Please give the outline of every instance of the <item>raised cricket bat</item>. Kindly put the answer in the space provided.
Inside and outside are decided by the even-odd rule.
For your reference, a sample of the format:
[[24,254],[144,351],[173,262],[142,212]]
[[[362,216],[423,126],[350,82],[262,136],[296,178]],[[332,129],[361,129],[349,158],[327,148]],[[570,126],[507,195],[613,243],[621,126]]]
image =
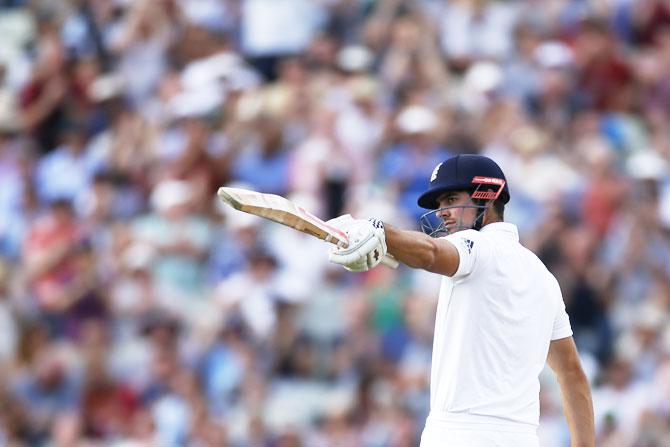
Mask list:
[[[237,210],[252,214],[277,222],[331,243],[344,247],[348,246],[348,239],[346,234],[340,230],[332,226],[295,203],[279,195],[260,193],[255,191],[238,188],[220,187],[217,194],[221,200]],[[398,268],[398,260],[387,254],[381,262],[392,268]]]

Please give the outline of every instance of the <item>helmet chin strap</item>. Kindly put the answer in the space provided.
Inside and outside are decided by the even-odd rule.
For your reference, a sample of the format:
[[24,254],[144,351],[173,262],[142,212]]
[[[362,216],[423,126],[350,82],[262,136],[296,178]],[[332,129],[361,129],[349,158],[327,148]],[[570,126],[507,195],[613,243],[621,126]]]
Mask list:
[[474,208],[477,210],[477,214],[472,224],[469,225],[463,222],[463,215],[460,216],[456,227],[456,231],[460,231],[469,229],[473,229],[479,231],[483,227],[483,223],[485,214],[488,207],[485,200],[477,199],[473,199],[474,206],[470,206],[469,208]]
[[485,214],[488,208],[485,200],[481,199],[475,199],[474,202],[477,206],[481,206],[483,207],[475,219],[472,228],[477,231],[480,231],[483,226],[483,222]]

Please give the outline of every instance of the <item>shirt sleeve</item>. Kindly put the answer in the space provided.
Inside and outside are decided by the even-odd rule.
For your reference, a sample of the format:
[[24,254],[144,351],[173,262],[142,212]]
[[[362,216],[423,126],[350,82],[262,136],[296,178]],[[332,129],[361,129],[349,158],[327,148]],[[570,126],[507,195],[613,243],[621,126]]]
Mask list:
[[469,275],[475,268],[479,254],[481,250],[481,241],[477,232],[473,230],[467,230],[446,236],[445,239],[452,243],[456,248],[459,254],[459,266],[452,278],[457,278]]
[[556,340],[569,337],[573,335],[568,314],[567,315],[565,304],[557,282],[556,283],[556,287],[558,294],[558,301],[557,311],[554,320],[551,340]]

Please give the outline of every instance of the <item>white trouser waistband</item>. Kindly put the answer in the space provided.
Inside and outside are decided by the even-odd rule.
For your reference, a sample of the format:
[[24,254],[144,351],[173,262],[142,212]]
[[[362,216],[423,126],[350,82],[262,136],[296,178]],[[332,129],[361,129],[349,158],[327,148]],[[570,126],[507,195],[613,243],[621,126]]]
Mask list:
[[440,412],[431,411],[426,420],[426,425],[443,427],[447,429],[462,430],[487,430],[503,432],[537,434],[537,425],[515,421],[503,418],[485,415],[480,415],[468,413]]

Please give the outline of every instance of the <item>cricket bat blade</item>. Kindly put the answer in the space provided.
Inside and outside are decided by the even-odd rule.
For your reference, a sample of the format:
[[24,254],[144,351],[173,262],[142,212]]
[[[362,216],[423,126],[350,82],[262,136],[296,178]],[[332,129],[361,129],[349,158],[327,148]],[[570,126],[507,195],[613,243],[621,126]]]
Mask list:
[[[262,193],[241,188],[221,187],[217,193],[219,198],[234,209],[268,219],[295,229],[331,243],[344,247],[348,246],[348,239],[345,233],[324,221],[290,200],[278,195]],[[398,260],[387,254],[382,261],[386,265],[393,268],[398,268]]]

